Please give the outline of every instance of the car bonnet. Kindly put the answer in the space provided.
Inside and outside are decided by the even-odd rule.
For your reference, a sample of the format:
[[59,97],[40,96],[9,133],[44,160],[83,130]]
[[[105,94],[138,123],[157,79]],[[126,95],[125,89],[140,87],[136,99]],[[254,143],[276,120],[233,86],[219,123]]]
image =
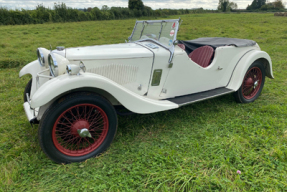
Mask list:
[[122,44],[103,45],[91,46],[82,47],[68,48],[66,50],[66,58],[69,60],[90,60],[109,59],[114,59],[135,58],[140,58],[153,57],[153,54],[146,48],[142,46],[138,45],[134,43],[124,43]]

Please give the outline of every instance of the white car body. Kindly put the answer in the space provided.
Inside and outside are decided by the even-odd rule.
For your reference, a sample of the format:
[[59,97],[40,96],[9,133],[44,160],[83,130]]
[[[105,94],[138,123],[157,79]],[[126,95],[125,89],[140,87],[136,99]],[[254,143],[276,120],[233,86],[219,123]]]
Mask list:
[[[245,74],[252,63],[260,59],[264,65],[266,71],[266,75],[270,78],[274,78],[272,72],[272,63],[268,54],[260,49],[258,45],[244,47],[224,46],[215,49],[214,58],[211,64],[206,69],[200,66],[189,58],[185,51],[178,46],[172,44],[170,48],[163,47],[161,42],[156,42],[152,38],[119,44],[69,48],[62,50],[53,50],[52,54],[65,58],[66,64],[70,64],[79,65],[80,61],[85,64],[86,72],[80,71],[79,75],[69,75],[65,70],[61,69],[60,74],[56,77],[51,76],[47,64],[44,66],[39,65],[39,61],[36,60],[28,64],[20,71],[19,76],[21,77],[26,74],[31,74],[33,79],[31,91],[29,95],[29,99],[24,105],[25,111],[30,122],[36,118],[39,122],[43,114],[48,107],[56,100],[69,93],[81,90],[95,92],[103,96],[107,99],[114,105],[122,105],[129,110],[135,113],[144,114],[168,110],[177,108],[183,105],[192,103],[217,96],[237,91],[240,87]],[[225,88],[230,91],[220,94],[216,94],[209,97],[179,104],[170,100],[177,97],[213,90],[219,88]],[[159,84],[152,87],[153,75],[158,69],[162,70]],[[180,20],[170,20],[176,23],[175,32],[173,42],[175,42]],[[151,44],[157,48],[150,48]]]
[[49,158],[58,163],[79,162],[101,154],[108,148],[116,134],[118,124],[117,114],[122,115],[127,114],[118,109],[123,106],[131,112],[141,114],[153,113],[178,108],[185,105],[234,92],[235,100],[240,103],[250,103],[258,98],[264,86],[265,76],[273,78],[271,59],[267,53],[261,50],[257,43],[251,40],[247,40],[228,38],[203,38],[187,41],[177,40],[177,34],[181,20],[177,20],[143,21],[137,21],[132,34],[129,38],[129,42],[120,44],[67,48],[59,47],[53,51],[42,48],[37,49],[38,60],[32,62],[23,67],[19,74],[20,77],[27,74],[31,74],[33,79],[28,82],[24,92],[24,107],[27,117],[31,124],[39,122],[38,132],[39,142],[43,151]]

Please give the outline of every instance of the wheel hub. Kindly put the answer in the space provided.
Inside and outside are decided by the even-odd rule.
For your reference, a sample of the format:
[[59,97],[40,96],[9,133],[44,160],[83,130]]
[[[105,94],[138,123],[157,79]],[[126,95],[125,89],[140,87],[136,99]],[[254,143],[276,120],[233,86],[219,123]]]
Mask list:
[[254,82],[252,78],[251,77],[246,80],[246,85],[252,86],[253,84],[254,86]]
[[259,80],[258,80],[254,82],[254,90],[259,84]]
[[84,128],[85,129],[78,129],[77,131],[80,137],[84,138],[87,137],[92,138],[92,137],[88,129]]
[[246,74],[243,82],[242,89],[242,93],[244,98],[249,100],[254,98],[260,90],[262,79],[262,74],[261,69],[257,67],[252,67]]
[[71,130],[72,134],[75,136],[81,136],[78,131],[78,130],[87,129],[85,130],[89,132],[88,130],[90,126],[88,122],[85,120],[79,120],[77,121],[72,125]]
[[[96,105],[83,103],[71,107],[64,111],[57,119],[54,124],[53,128],[52,137],[54,145],[60,152],[68,156],[74,157],[78,157],[86,155],[91,153],[101,146],[105,140],[109,130],[109,124],[108,117],[104,110]],[[98,113],[94,113],[95,109]]]

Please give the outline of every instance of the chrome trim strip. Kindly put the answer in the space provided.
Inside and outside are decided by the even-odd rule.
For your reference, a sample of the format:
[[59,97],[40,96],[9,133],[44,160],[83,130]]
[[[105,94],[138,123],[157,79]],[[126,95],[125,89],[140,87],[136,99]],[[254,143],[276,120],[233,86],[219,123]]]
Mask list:
[[248,53],[255,50],[256,49],[252,49],[250,50],[249,50],[245,53],[244,53],[240,59],[239,59],[234,68],[231,75],[229,80],[226,86],[227,88],[233,76],[235,70],[237,66],[243,57]]

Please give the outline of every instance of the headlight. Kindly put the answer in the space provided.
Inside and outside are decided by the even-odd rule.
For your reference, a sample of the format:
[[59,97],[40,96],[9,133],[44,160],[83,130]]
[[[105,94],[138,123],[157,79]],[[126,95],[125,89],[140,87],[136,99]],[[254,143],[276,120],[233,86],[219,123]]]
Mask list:
[[84,73],[86,70],[86,68],[83,62],[81,61],[79,65],[71,64],[66,66],[66,72],[70,75],[78,75],[81,73],[79,73],[81,69]]
[[70,75],[75,75],[79,74],[80,70],[80,67],[78,65],[70,64],[71,65],[67,65],[66,70],[66,72]]
[[50,51],[44,48],[38,48],[37,51],[37,55],[39,63],[42,67],[46,67],[44,66],[48,67],[47,63],[48,57],[48,53],[49,55]]
[[57,61],[54,57],[53,54],[49,54],[48,59],[49,66],[51,74],[55,77],[58,76],[58,66]]
[[65,69],[67,64],[68,66],[69,62],[65,57],[64,57],[58,54],[54,53],[50,53],[48,56],[48,62],[51,74],[53,75],[51,76],[57,77],[59,75],[65,74],[66,70]]

